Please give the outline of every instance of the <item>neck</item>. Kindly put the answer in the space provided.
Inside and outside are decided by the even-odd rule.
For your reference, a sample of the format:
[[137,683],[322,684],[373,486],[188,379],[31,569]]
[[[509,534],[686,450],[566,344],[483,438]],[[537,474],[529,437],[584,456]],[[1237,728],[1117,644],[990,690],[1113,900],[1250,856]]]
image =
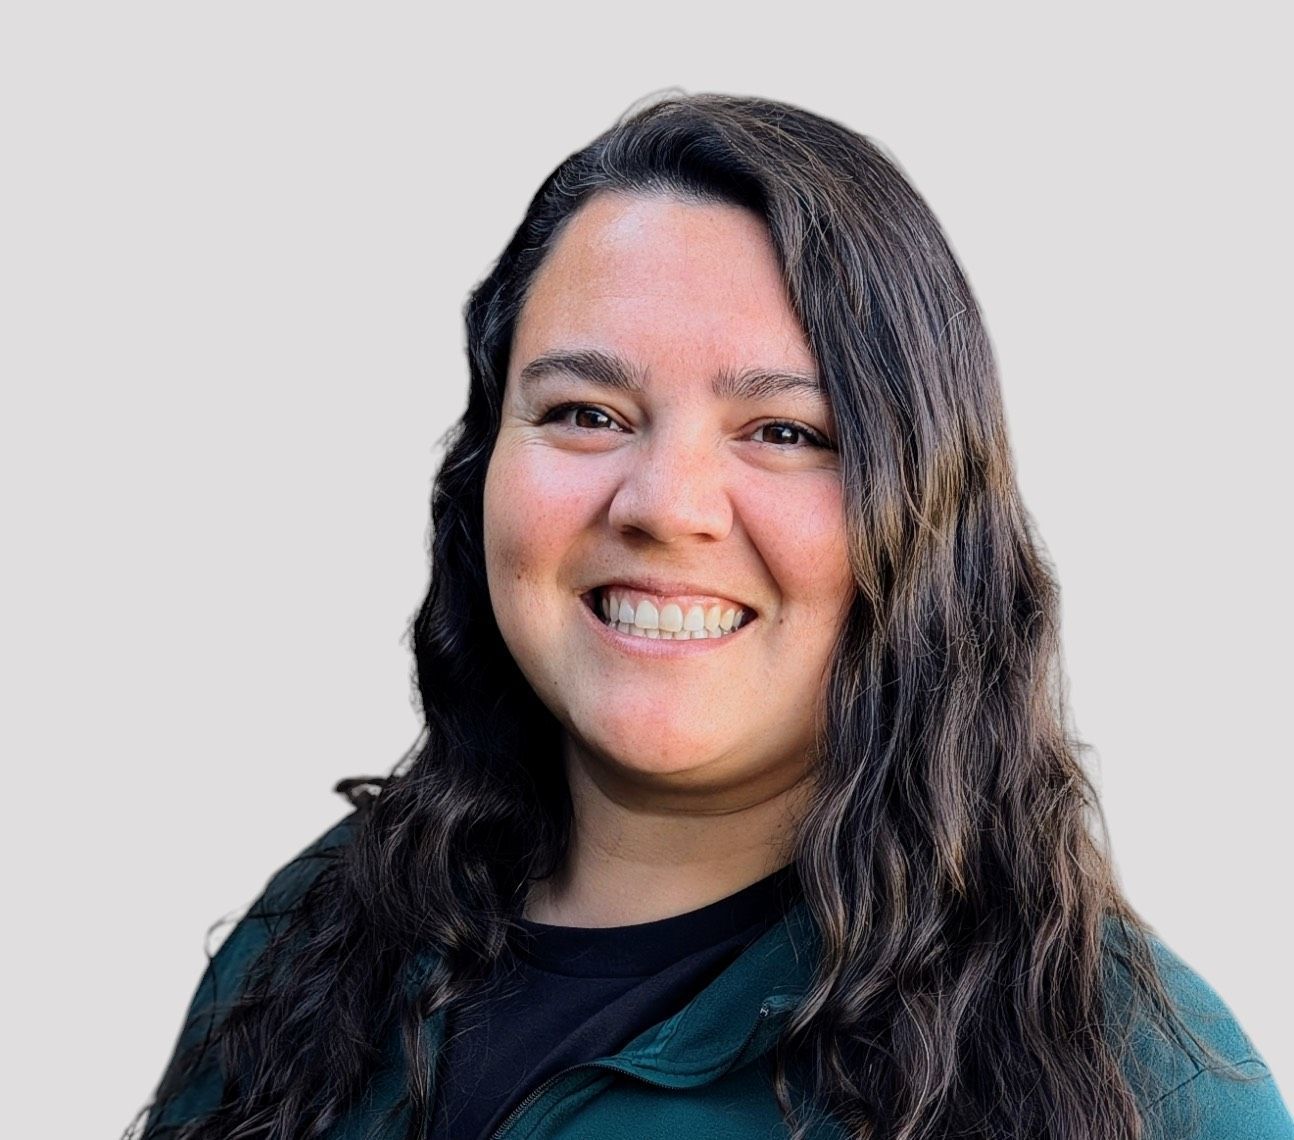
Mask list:
[[574,813],[571,844],[563,867],[552,877],[532,884],[524,912],[526,919],[547,924],[581,927],[609,927],[656,921],[703,907],[756,882],[791,862],[796,829],[806,807],[810,787],[805,764],[772,770],[733,789],[668,780],[629,779],[568,741],[565,748],[565,767]]

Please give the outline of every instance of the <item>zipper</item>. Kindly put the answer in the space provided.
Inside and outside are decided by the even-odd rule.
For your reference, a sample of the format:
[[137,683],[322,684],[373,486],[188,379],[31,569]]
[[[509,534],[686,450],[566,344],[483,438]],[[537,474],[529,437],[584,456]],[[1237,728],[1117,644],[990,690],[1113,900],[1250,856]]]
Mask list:
[[[568,1075],[581,1069],[598,1068],[619,1073],[657,1087],[674,1087],[671,1082],[650,1077],[617,1063],[612,1058],[580,1063],[566,1068],[551,1076],[534,1088],[523,1099],[508,1115],[499,1127],[492,1135],[491,1140],[499,1140],[516,1122],[527,1109],[556,1083]],[[766,1003],[760,1006],[757,1017],[740,1046],[733,1054],[734,1062],[746,1050],[770,1012],[770,1005]]]

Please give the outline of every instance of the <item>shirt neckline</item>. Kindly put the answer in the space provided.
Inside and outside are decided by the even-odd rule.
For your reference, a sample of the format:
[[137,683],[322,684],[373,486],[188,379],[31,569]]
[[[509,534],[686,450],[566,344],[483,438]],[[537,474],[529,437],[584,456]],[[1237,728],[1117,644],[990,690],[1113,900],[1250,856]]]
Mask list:
[[522,918],[515,919],[516,948],[522,960],[543,971],[573,977],[600,978],[649,977],[688,957],[732,943],[748,941],[779,918],[799,894],[799,879],[793,862],[750,885],[703,907],[659,920],[612,927],[574,927],[541,923]]

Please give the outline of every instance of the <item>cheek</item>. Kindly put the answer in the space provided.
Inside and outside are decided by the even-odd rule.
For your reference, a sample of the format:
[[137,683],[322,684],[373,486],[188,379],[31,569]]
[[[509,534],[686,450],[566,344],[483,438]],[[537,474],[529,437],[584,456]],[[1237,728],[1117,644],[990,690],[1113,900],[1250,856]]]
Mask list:
[[580,480],[570,466],[557,461],[550,448],[500,443],[491,460],[484,487],[484,533],[487,575],[496,612],[515,614],[519,607],[536,602],[537,591],[551,587],[572,544],[595,508],[587,479]]
[[834,632],[853,592],[854,585],[846,541],[842,493],[838,478],[829,473],[790,485],[784,480],[775,486],[753,483],[746,489],[742,515],[781,595],[787,614],[821,622]]

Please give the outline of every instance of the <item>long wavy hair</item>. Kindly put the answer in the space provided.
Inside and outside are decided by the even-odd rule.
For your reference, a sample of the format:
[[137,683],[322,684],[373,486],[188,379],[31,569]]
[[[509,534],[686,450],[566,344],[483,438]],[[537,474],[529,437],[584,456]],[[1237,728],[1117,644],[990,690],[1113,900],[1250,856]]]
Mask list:
[[[380,1060],[376,1044],[394,1032],[403,1045],[408,1140],[425,1136],[431,1117],[426,1017],[472,1003],[502,954],[531,882],[556,872],[567,852],[573,814],[560,762],[560,727],[528,686],[504,645],[486,592],[482,490],[498,426],[513,334],[529,286],[566,222],[594,193],[614,191],[741,205],[765,220],[837,419],[849,556],[858,590],[830,668],[823,736],[793,857],[822,949],[812,982],[774,1049],[774,1093],[795,1139],[808,1133],[793,1081],[851,1137],[890,1140],[966,1137],[1128,1140],[1141,1134],[1137,1103],[1122,1067],[1127,1046],[1105,992],[1114,961],[1137,1007],[1177,1040],[1199,1043],[1178,1021],[1155,967],[1149,929],[1122,897],[1106,851],[1104,822],[1069,721],[1060,657],[1057,584],[1017,488],[994,359],[978,305],[934,214],[881,146],[836,122],[771,99],[669,93],[633,110],[545,178],[514,235],[465,306],[470,392],[431,492],[430,588],[409,630],[426,729],[374,794],[356,795],[358,827],[249,969],[240,995],[214,1033],[174,1057],[156,1092],[146,1136],[195,1140],[321,1137],[359,1098]],[[210,1050],[218,1055],[225,1093],[215,1112],[171,1132],[156,1121]],[[434,947],[435,969],[403,985],[416,954]]]

